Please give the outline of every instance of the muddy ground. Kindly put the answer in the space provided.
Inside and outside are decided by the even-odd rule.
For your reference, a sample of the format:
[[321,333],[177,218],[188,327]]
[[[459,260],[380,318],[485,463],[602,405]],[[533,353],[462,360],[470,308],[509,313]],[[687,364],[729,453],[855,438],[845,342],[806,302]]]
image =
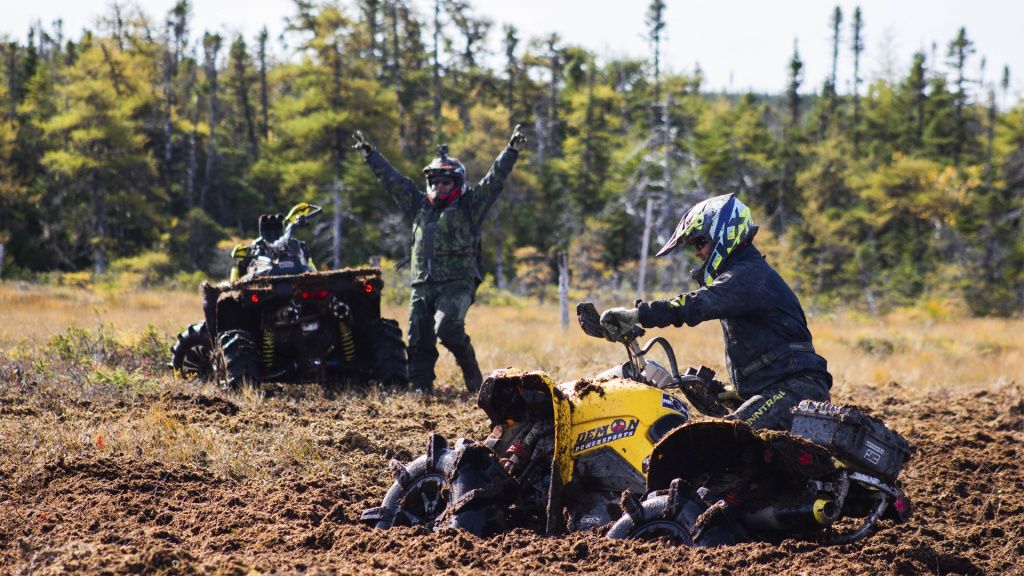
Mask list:
[[[254,401],[206,389],[168,388],[129,396],[62,399],[26,380],[16,360],[1,362],[0,407],[6,456],[0,469],[0,572],[7,574],[95,573],[99,574],[426,573],[759,574],[1024,574],[1024,397],[1015,383],[995,391],[924,396],[904,392],[900,387],[847,389],[841,399],[875,407],[873,413],[904,434],[916,450],[901,478],[917,509],[909,524],[887,527],[863,543],[830,548],[799,541],[708,549],[671,548],[657,543],[607,541],[597,532],[552,539],[521,530],[485,540],[451,530],[432,533],[422,529],[373,530],[357,523],[361,510],[378,503],[392,480],[386,464],[393,457],[408,461],[423,450],[428,433],[483,436],[485,421],[467,397],[451,393],[428,401],[392,392],[342,392],[334,398],[303,391],[280,392]],[[205,461],[203,452],[185,462],[150,456],[140,445],[131,450],[90,436],[85,444],[31,464],[20,446],[34,439],[14,437],[18,429],[39,430],[39,420],[124,422],[151,419],[155,406],[169,423],[223,434],[245,450],[255,472],[232,474]],[[278,429],[313,439],[293,460],[262,461],[261,444]],[[312,451],[331,466],[318,470],[302,459]]]

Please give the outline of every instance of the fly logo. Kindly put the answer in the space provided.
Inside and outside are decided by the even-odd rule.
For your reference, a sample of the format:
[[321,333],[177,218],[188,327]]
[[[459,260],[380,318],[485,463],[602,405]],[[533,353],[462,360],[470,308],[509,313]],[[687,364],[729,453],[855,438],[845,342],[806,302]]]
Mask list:
[[616,419],[612,423],[585,431],[578,435],[572,450],[575,453],[618,440],[624,438],[633,436],[638,428],[639,424],[639,419],[630,419],[629,421],[622,419]]
[[885,453],[885,449],[870,441],[871,440],[865,440],[866,449],[864,455],[865,459],[873,464],[878,465]]

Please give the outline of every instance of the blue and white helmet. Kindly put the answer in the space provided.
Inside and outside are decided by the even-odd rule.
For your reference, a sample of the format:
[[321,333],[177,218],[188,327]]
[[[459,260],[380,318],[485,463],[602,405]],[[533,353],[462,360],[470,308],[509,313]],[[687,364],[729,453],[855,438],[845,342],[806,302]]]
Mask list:
[[686,245],[699,246],[709,243],[713,245],[712,251],[701,269],[696,270],[695,279],[706,285],[710,284],[718,275],[722,266],[729,256],[742,246],[750,243],[759,229],[752,221],[750,209],[730,193],[705,200],[692,207],[680,220],[672,236],[658,252],[655,256],[662,256],[671,252],[681,242]]

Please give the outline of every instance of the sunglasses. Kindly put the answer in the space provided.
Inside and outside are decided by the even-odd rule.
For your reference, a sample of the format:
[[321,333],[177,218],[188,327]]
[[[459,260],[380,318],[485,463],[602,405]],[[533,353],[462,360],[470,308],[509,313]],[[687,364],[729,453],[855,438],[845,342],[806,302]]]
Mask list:
[[429,183],[432,187],[440,185],[445,186],[450,186],[454,184],[454,181],[450,178],[434,178],[429,181]]

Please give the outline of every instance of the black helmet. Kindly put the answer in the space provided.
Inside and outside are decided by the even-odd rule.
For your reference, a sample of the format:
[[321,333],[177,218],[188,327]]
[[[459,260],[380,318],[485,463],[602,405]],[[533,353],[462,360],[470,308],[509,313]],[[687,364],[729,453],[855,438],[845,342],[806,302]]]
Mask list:
[[460,161],[454,158],[448,157],[448,145],[438,145],[438,156],[428,165],[423,169],[423,173],[428,182],[428,187],[431,180],[438,177],[447,177],[453,180],[456,188],[462,188],[466,180],[466,170]]

